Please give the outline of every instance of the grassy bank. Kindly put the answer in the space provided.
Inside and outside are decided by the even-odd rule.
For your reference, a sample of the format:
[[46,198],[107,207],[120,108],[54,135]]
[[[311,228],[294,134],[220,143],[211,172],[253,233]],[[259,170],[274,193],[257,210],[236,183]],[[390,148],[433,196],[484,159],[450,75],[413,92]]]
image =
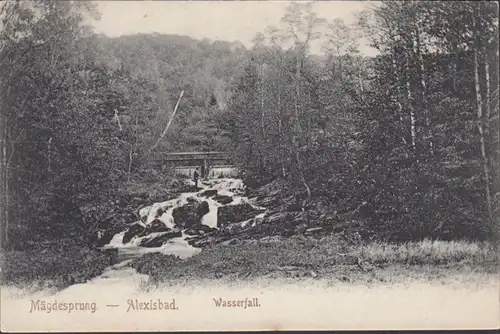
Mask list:
[[182,280],[217,279],[228,280],[268,278],[315,278],[328,277],[342,281],[351,282],[378,280],[382,282],[401,279],[408,275],[428,279],[442,276],[444,272],[493,273],[498,270],[498,256],[496,248],[492,244],[461,241],[425,241],[400,244],[374,243],[356,244],[348,243],[335,236],[329,236],[321,239],[294,237],[287,239],[274,237],[261,240],[240,241],[225,245],[221,244],[205,249],[201,253],[183,261],[171,256],[156,254],[150,254],[134,261],[131,265],[140,272],[151,276],[151,282],[162,283]]
[[114,263],[116,259],[116,251],[111,250],[103,251],[86,247],[69,245],[62,247],[40,247],[34,250],[20,251],[8,251],[1,254],[2,274],[2,284],[11,286],[10,285],[31,290],[48,289],[61,289],[76,283],[83,283],[92,278],[101,274],[105,268]]

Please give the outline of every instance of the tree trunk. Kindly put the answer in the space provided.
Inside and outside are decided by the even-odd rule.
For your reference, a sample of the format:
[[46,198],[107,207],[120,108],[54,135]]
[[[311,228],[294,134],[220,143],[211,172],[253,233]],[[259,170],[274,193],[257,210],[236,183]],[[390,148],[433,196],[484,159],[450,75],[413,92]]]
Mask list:
[[3,109],[0,113],[0,145],[1,143],[0,152],[0,189],[1,193],[0,202],[0,249],[5,247],[7,238],[7,232],[6,209],[7,211],[5,187],[7,181],[6,178],[6,141],[4,128],[5,126],[5,120],[6,118]]
[[393,55],[391,55],[392,65],[393,69],[393,73],[396,83],[396,96],[395,100],[398,108],[397,112],[400,123],[400,127],[401,126],[403,131],[402,132],[401,138],[404,145],[407,146],[408,144],[405,137],[405,132],[406,134],[404,121],[402,116],[403,112],[403,110],[400,100],[399,102],[400,95],[401,97],[400,90],[400,78],[399,80],[397,65]]
[[127,182],[130,182],[131,172],[132,165],[133,161],[133,154],[136,150],[138,145],[138,117],[136,117],[136,121],[135,123],[136,127],[134,135],[134,142],[133,146],[131,146],[129,153],[129,158],[128,171]]
[[427,100],[427,85],[425,79],[425,66],[422,53],[421,46],[420,31],[417,20],[416,41],[416,51],[418,59],[419,64],[420,76],[422,107],[425,120],[425,126],[426,128],[424,132],[428,138],[425,139],[429,141],[430,156],[434,156],[433,134],[432,132]]
[[296,64],[295,93],[295,124],[295,129],[293,137],[293,144],[299,177],[303,185],[306,190],[308,202],[311,198],[311,192],[310,188],[305,179],[302,168],[299,149],[299,143],[297,143],[297,134],[301,131],[299,122],[300,122],[299,114],[300,94],[301,68],[301,62],[300,55],[301,51],[300,48],[297,52]]
[[9,183],[8,151],[7,148],[8,133],[7,124],[7,118],[4,112],[2,110],[1,114],[0,125],[0,137],[2,145],[1,146],[1,172],[0,176],[1,180],[1,190],[2,194],[1,207],[1,217],[0,215],[2,229],[1,230],[1,247],[5,248],[9,242]]
[[486,122],[484,123],[485,127],[485,137],[487,138],[488,142],[491,140],[490,135],[490,129],[491,107],[491,96],[490,75],[490,71],[488,59],[489,58],[485,57],[485,70],[486,92],[485,101],[486,111],[485,118]]
[[175,106],[172,114],[165,128],[158,139],[154,145],[150,148],[148,153],[151,153],[152,150],[156,148],[160,141],[166,134],[174,118],[178,108],[181,100],[184,94],[184,90],[182,90],[179,97],[177,102]]
[[[5,190],[4,194],[5,200],[5,210],[4,214],[5,218],[5,233],[4,237],[5,245],[9,245],[9,210],[10,206],[9,181],[10,178],[9,167],[7,163],[6,162],[4,166],[5,170]],[[4,147],[4,159],[6,159],[6,151],[7,153],[6,147]]]
[[364,89],[364,85],[362,73],[362,66],[360,63],[360,67],[358,73],[358,78],[360,90],[362,100],[363,98],[364,100],[364,94],[365,90]]
[[409,77],[406,81],[406,88],[407,102],[410,113],[410,117],[411,137],[411,145],[413,149],[415,155],[417,155],[416,142],[416,121],[415,114],[412,103],[412,98],[411,87],[409,79]]
[[454,40],[451,52],[451,72],[453,93],[456,93],[457,89],[456,88],[456,75],[458,71],[457,67],[458,49],[457,43]]
[[130,181],[131,171],[133,155],[134,147],[132,146],[129,151],[129,159],[127,175],[127,183],[131,182]]
[[477,47],[474,51],[474,65],[475,87],[476,92],[477,112],[477,122],[480,139],[480,149],[483,162],[483,167],[485,186],[485,191],[488,213],[491,220],[493,218],[492,211],[490,188],[489,166],[488,159],[485,146],[484,126],[482,104],[482,97],[480,85],[479,70],[478,52]]
[[[281,78],[277,79],[279,80],[278,94],[278,138],[280,143],[282,142],[283,138],[282,121],[281,108]],[[284,164],[283,159],[283,155],[280,155],[280,160],[282,177],[284,178],[286,177],[286,173]]]
[[260,76],[260,83],[261,81],[260,94],[261,120],[261,125],[262,137],[264,141],[265,139],[265,120],[264,101],[264,78],[263,69],[261,65]]
[[477,14],[473,10],[472,20],[473,18],[473,31],[474,51],[473,56],[475,85],[477,108],[477,121],[480,143],[480,150],[483,163],[483,168],[485,187],[486,202],[489,218],[493,219],[490,183],[490,176],[488,156],[486,150],[484,127],[483,107],[483,103],[480,83],[479,66],[479,51],[481,51],[481,45],[480,36],[476,33],[481,30],[480,22],[476,17]]
[[307,194],[307,198],[308,202],[310,200],[312,195],[311,192],[310,188],[306,180],[305,179],[302,169],[300,155],[300,153],[297,149],[296,152],[296,156],[297,164],[299,172],[299,176],[302,182]]

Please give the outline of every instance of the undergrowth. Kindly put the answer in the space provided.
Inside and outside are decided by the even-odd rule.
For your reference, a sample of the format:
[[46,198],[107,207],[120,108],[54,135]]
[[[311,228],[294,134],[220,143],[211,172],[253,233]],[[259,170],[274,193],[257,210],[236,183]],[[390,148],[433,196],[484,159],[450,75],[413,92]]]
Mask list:
[[42,247],[27,251],[8,251],[1,254],[2,274],[2,284],[23,287],[31,287],[35,286],[52,287],[60,289],[76,283],[83,283],[92,278],[99,275],[109,266],[115,262],[117,253],[113,250],[108,250],[104,251],[81,246],[75,247],[68,246],[64,247]]
[[376,242],[353,244],[335,236],[329,236],[319,239],[295,236],[291,238],[274,237],[263,240],[239,241],[229,245],[215,245],[184,261],[179,260],[174,257],[157,254],[135,260],[133,265],[139,272],[150,275],[154,281],[166,281],[171,279],[208,278],[238,277],[242,275],[263,276],[277,272],[300,270],[317,273],[334,272],[337,268],[349,266],[357,270],[369,270],[374,267],[403,266],[457,266],[466,265],[470,267],[488,266],[496,268],[498,261],[497,249],[492,244],[463,241],[434,241],[428,240],[398,244]]

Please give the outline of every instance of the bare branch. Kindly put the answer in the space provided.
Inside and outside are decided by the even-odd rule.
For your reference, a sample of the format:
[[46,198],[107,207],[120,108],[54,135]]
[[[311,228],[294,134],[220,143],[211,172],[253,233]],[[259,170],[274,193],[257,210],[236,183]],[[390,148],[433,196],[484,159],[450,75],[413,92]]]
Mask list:
[[117,109],[114,109],[115,115],[114,113],[114,117],[117,122],[119,126],[120,131],[124,130],[123,129],[119,118]]
[[182,91],[181,91],[180,95],[176,104],[173,112],[164,130],[156,142],[149,150],[148,154],[154,149],[156,148],[160,141],[166,134],[172,122],[179,105],[182,98],[184,94],[184,90]]

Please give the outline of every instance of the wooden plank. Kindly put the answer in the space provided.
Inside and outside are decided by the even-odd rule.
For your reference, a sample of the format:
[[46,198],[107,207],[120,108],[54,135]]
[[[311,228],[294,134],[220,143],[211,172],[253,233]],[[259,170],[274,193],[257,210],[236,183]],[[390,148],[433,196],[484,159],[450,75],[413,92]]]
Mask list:
[[222,154],[226,155],[228,154],[227,152],[217,151],[210,151],[208,152],[170,152],[165,154],[170,155],[204,155],[208,154],[209,155],[218,154]]
[[229,154],[224,152],[178,152],[174,153],[167,153],[165,161],[175,161],[198,160],[202,160],[206,159],[210,161],[217,160],[225,160],[229,158]]

